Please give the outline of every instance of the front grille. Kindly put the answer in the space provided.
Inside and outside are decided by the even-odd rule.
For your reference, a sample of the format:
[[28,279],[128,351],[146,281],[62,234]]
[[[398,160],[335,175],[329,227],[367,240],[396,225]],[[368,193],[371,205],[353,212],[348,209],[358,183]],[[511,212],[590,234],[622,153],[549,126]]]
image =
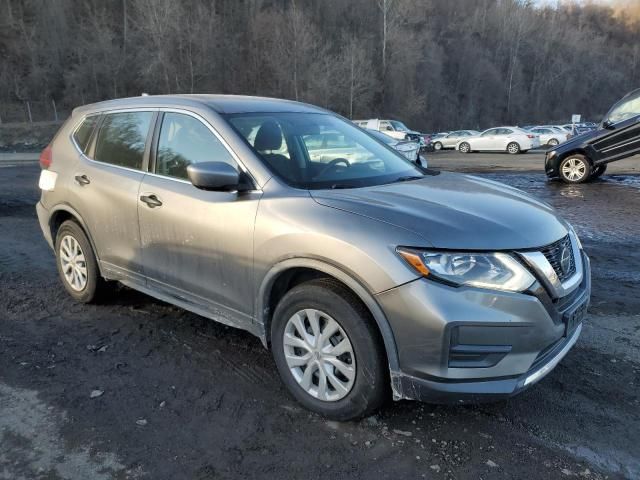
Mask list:
[[[570,238],[568,235],[563,238],[541,249],[541,251],[553,268],[558,277],[561,282],[571,277],[576,272],[576,268],[574,254]],[[565,263],[564,268],[562,264],[563,258],[563,251],[565,256]],[[567,254],[569,258],[567,261],[566,259]]]

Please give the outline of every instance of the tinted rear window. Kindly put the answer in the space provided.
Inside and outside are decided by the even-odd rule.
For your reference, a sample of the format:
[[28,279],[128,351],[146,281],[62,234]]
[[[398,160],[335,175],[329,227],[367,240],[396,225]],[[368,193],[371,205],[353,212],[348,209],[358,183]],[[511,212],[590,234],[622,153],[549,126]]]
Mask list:
[[85,118],[85,119],[78,128],[74,131],[73,137],[78,146],[83,153],[86,152],[87,147],[92,134],[95,127],[99,118],[99,115],[94,115]]
[[142,169],[145,145],[153,112],[132,112],[130,113],[117,113],[105,115],[97,140],[95,150],[95,159],[102,162],[134,169]]

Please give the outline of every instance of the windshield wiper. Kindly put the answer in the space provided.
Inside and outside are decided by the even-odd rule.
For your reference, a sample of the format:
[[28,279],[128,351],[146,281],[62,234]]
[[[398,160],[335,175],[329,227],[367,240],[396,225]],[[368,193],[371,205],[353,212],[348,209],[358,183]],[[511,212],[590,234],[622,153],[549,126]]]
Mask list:
[[402,176],[404,177],[400,177],[395,180],[397,182],[402,182],[414,180],[418,180],[424,178],[424,176]]
[[346,189],[357,188],[357,187],[351,184],[344,184],[336,183],[338,184],[334,184],[329,188],[334,189]]

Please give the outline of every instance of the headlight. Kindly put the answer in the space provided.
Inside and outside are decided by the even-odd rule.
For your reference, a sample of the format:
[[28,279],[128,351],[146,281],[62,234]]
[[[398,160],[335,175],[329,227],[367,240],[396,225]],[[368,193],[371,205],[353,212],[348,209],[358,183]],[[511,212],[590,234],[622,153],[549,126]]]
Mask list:
[[581,242],[573,226],[569,224],[568,223],[569,228],[569,232],[571,236],[575,239],[576,243],[581,251],[582,249],[583,251],[583,247]]
[[509,254],[505,253],[461,253],[425,251],[403,248],[397,248],[398,253],[419,273],[428,278],[433,278],[451,284],[459,286],[463,285],[495,290],[518,292],[526,290],[535,282],[535,278],[525,267]]

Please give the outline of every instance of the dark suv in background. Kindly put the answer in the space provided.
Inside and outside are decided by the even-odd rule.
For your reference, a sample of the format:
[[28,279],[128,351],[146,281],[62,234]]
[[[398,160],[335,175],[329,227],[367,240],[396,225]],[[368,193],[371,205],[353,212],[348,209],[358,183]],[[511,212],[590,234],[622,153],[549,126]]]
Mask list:
[[597,129],[579,135],[564,143],[547,153],[545,160],[545,173],[552,178],[559,178],[567,183],[582,183],[599,177],[605,172],[608,163],[623,159],[631,156],[640,153],[640,88],[629,93],[614,105],[607,114]]

